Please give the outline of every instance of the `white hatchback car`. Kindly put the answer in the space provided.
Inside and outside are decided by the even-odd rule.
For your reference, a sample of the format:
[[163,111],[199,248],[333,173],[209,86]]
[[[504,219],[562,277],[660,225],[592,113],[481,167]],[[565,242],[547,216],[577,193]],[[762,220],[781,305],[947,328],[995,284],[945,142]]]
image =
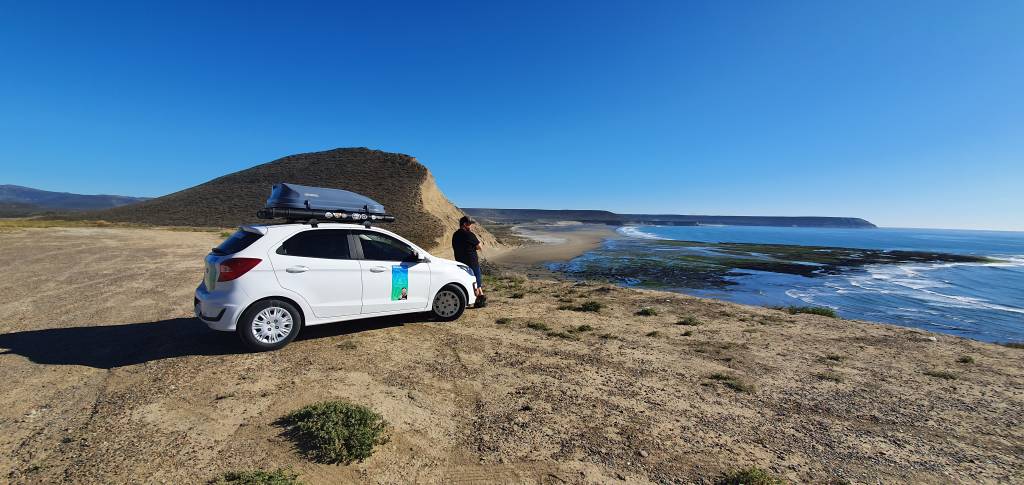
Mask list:
[[195,291],[195,315],[212,329],[236,332],[247,347],[260,351],[281,348],[295,338],[303,326],[388,315],[429,311],[438,319],[446,321],[457,319],[468,305],[475,303],[475,278],[471,269],[461,263],[433,256],[414,244],[386,230],[351,224],[322,223],[317,227],[303,224],[260,225],[244,226],[214,249],[205,259],[206,267],[204,280]]

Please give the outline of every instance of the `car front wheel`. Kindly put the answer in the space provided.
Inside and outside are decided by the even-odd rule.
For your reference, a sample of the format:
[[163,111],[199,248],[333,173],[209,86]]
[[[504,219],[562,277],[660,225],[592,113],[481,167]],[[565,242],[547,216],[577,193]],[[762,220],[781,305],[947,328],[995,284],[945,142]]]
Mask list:
[[456,287],[450,285],[442,288],[435,296],[432,307],[432,313],[438,320],[445,321],[451,321],[459,318],[466,308],[466,296]]
[[302,323],[299,311],[290,303],[285,301],[271,299],[255,303],[244,312],[238,324],[236,331],[245,346],[254,351],[266,351],[280,349],[293,340],[298,334]]

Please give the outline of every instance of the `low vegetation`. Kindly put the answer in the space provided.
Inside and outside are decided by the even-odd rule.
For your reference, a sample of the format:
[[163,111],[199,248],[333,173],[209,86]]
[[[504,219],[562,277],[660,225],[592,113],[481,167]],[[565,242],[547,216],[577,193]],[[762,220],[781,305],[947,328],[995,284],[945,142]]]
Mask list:
[[835,310],[827,307],[803,306],[786,306],[784,307],[778,306],[776,307],[770,307],[774,309],[788,312],[790,314],[810,314],[824,316],[834,318],[838,318],[838,315]]
[[551,330],[547,324],[540,322],[528,322],[526,326],[531,329],[541,331],[547,331]]
[[660,336],[660,332],[656,330],[649,332],[645,335],[648,337],[656,337]]
[[569,332],[576,333],[584,332],[588,332],[594,330],[594,328],[590,325],[586,324],[582,324],[582,325],[577,326],[570,329]]
[[1024,342],[1007,342],[1002,344],[1003,346],[1011,348],[1020,349],[1024,349]]
[[270,472],[259,470],[254,470],[236,471],[228,472],[217,478],[209,482],[212,485],[301,485],[302,482],[297,479],[297,474],[285,469],[278,469]]
[[827,354],[825,357],[826,360],[835,362],[839,362],[843,360],[842,356],[838,354]]
[[957,375],[949,371],[939,370],[928,370],[923,372],[927,376],[939,378],[949,380],[953,380],[957,379]]
[[282,424],[288,427],[286,435],[295,441],[305,455],[317,462],[347,464],[365,459],[372,455],[374,447],[388,442],[386,434],[387,423],[382,416],[368,407],[341,401],[326,401],[304,407],[282,418]]
[[785,481],[760,468],[754,467],[727,473],[722,476],[716,481],[716,485],[785,485]]
[[635,314],[638,316],[656,316],[658,313],[655,308],[645,307],[638,310]]
[[834,371],[823,371],[814,375],[820,380],[821,380],[839,383],[843,380],[841,375]]
[[698,326],[702,324],[699,320],[692,316],[686,316],[679,319],[676,323],[676,325],[689,326]]
[[568,310],[582,312],[598,312],[604,308],[605,308],[605,304],[591,300],[589,300],[578,306],[568,305],[563,305],[559,307],[559,310]]
[[524,292],[513,292],[509,297],[509,298],[514,299],[520,299],[524,298],[525,294]]
[[753,392],[754,386],[750,383],[736,376],[722,373],[714,373],[707,377],[709,379],[721,382],[724,385],[735,391],[748,393]]
[[511,322],[511,319],[507,317],[500,317],[495,320],[495,323],[499,325],[503,325],[507,324]]
[[971,356],[967,355],[965,355],[958,358],[956,362],[963,364],[971,364],[975,363],[975,359]]
[[579,338],[572,334],[562,331],[550,331],[545,334],[550,337],[560,338],[568,340],[576,340]]
[[687,330],[682,333],[681,336],[689,336],[693,335],[693,332],[691,330]]

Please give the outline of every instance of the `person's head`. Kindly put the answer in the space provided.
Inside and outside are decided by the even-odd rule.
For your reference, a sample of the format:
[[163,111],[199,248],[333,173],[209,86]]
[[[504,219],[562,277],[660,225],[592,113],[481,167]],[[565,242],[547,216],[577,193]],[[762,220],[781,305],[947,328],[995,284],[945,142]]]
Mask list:
[[474,220],[467,216],[464,216],[459,220],[460,228],[468,231],[472,231],[472,227],[475,223]]

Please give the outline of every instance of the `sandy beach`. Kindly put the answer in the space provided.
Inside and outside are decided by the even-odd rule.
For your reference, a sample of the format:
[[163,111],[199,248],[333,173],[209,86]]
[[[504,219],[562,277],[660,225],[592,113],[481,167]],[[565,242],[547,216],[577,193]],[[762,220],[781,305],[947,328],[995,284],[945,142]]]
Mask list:
[[562,262],[570,260],[588,251],[599,247],[605,239],[619,237],[611,226],[596,224],[562,223],[560,224],[527,224],[515,226],[513,229],[517,235],[533,240],[536,244],[498,250],[491,254],[484,254],[487,259],[497,264],[520,269],[525,269],[549,262]]
[[[0,481],[15,483],[203,483],[229,470],[289,467],[306,483],[712,483],[724,473],[754,465],[795,483],[1005,483],[1024,480],[1024,351],[898,327],[784,312],[674,294],[589,283],[525,278],[509,271],[489,276],[491,304],[447,325],[416,315],[307,328],[289,347],[271,353],[242,353],[234,335],[213,332],[191,317],[192,291],[202,275],[202,257],[220,237],[215,233],[133,229],[51,228],[0,232],[0,265],[8,269],[0,290],[0,381]],[[388,420],[391,440],[365,462],[344,466],[318,464],[303,459],[275,422],[293,409],[325,399],[341,399],[373,407]],[[599,308],[592,312],[577,311],[590,301]]]

